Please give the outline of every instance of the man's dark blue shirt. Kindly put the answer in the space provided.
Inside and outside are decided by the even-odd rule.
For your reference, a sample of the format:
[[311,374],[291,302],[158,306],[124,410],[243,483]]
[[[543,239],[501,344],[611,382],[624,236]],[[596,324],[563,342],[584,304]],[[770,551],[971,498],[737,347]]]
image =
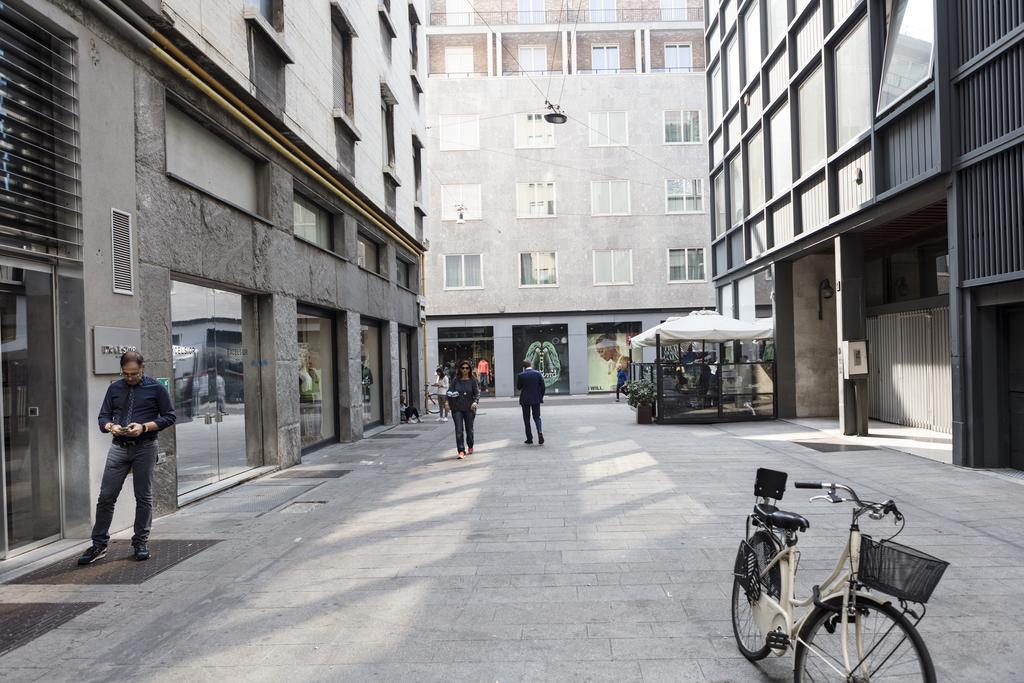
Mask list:
[[171,426],[176,422],[176,414],[170,396],[161,382],[144,375],[139,384],[132,386],[121,378],[109,385],[98,417],[98,423],[101,431],[106,432],[104,427],[109,421],[124,427],[133,422],[141,424],[152,422],[157,424],[158,430],[145,433],[137,437],[124,436],[118,435],[117,439],[129,441],[142,441],[156,438],[159,431]]

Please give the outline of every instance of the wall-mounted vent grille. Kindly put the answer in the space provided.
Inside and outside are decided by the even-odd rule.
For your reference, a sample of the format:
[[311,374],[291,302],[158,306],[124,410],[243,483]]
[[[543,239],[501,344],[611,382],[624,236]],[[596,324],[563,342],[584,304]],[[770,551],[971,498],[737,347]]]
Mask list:
[[113,286],[113,291],[119,294],[134,295],[134,266],[131,224],[131,214],[115,209],[111,209],[111,251]]

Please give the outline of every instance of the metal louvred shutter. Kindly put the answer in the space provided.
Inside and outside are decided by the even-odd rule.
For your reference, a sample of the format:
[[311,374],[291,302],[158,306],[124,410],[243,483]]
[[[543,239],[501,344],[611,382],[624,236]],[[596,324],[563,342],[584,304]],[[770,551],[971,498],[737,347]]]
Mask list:
[[134,279],[133,250],[131,228],[131,214],[115,209],[111,209],[111,251],[113,286],[114,293],[130,295],[134,295]]

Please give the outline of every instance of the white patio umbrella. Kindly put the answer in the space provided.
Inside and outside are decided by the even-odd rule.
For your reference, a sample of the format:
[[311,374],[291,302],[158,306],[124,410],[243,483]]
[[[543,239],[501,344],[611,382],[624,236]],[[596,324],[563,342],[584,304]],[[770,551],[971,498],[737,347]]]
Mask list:
[[760,319],[754,322],[743,321],[723,316],[713,311],[693,311],[686,317],[674,317],[633,337],[630,344],[634,347],[652,347],[656,345],[656,337],[660,335],[662,344],[680,341],[699,341],[722,342],[736,340],[745,340],[769,338],[773,336],[773,327],[771,319]]

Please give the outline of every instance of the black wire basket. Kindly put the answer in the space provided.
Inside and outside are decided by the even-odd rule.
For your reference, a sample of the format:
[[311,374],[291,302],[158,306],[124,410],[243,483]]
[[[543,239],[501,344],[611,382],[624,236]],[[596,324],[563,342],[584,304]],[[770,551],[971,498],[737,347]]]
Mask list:
[[862,534],[861,541],[858,581],[867,587],[909,602],[926,603],[943,575],[949,563],[910,547],[886,540],[876,541],[869,536]]

